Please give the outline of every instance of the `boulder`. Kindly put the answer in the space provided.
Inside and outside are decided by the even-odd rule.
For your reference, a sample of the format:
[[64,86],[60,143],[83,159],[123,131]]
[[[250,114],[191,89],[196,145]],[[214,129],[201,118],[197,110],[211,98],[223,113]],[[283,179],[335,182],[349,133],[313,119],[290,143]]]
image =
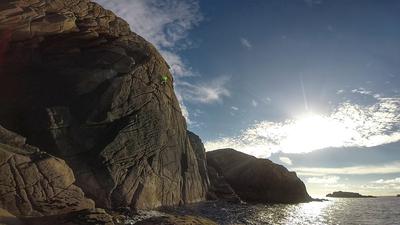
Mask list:
[[[204,159],[198,159],[186,131],[186,124],[173,88],[173,80],[167,64],[152,44],[131,31],[127,23],[99,5],[88,0],[15,0],[2,3],[0,9],[0,118],[0,124],[26,137],[28,143],[66,161],[74,172],[77,185],[91,198],[96,202],[96,206],[109,209],[123,207],[143,209],[196,202],[205,199],[208,181],[204,169]],[[62,162],[46,155],[48,163]],[[166,75],[168,82],[164,83],[160,79]],[[23,160],[34,160],[29,156]]]
[[304,183],[298,178],[294,172],[290,172],[284,167],[274,163],[267,159],[262,159],[254,157],[232,149],[222,149],[218,150],[207,152],[207,160],[209,167],[213,167],[226,181],[233,189],[235,192],[242,200],[253,203],[294,203],[311,201],[312,199],[308,194]]
[[24,138],[1,127],[0,132],[0,187],[0,207],[16,216],[34,216],[53,215],[66,213],[94,207],[93,201],[85,197],[81,189],[74,185],[75,179],[72,170],[66,165],[65,161],[38,150],[24,143]]

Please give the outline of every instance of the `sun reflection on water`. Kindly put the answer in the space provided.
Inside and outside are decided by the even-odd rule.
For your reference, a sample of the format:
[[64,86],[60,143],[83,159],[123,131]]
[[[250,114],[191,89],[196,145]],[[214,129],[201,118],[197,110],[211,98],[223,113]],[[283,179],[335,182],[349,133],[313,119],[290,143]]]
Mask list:
[[304,203],[289,205],[270,205],[259,211],[258,216],[261,221],[270,221],[274,224],[284,225],[307,224],[320,225],[324,225],[331,222],[328,210],[333,201],[325,201],[323,202],[316,202]]

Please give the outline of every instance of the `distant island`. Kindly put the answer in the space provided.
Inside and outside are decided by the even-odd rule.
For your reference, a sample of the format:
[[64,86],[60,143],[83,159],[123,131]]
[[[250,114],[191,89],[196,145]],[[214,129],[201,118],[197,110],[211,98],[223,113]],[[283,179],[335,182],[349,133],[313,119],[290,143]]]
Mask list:
[[337,191],[338,192],[334,192],[331,194],[327,194],[326,197],[343,198],[375,198],[375,196],[369,196],[371,195],[365,196],[358,193],[353,192],[349,192]]
[[400,194],[398,194],[397,197],[400,197]]

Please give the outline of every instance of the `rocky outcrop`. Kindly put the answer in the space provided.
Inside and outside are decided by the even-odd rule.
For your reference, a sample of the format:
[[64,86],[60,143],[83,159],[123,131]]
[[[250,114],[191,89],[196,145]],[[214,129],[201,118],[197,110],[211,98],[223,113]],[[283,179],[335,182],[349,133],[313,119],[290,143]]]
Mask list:
[[369,196],[371,195],[365,196],[358,193],[352,192],[348,192],[338,191],[330,194],[327,194],[326,197],[341,198],[376,198],[373,196]]
[[[88,0],[18,0],[2,2],[0,6],[0,106],[0,124],[28,138],[27,142],[49,153],[65,160],[75,173],[76,183],[86,195],[96,201],[96,206],[106,208],[130,207],[141,209],[195,202],[204,199],[207,188],[207,175],[204,170],[204,159],[195,158],[202,153],[194,151],[186,131],[186,125],[173,89],[173,81],[167,64],[152,45],[136,34],[131,32],[127,23],[99,5]],[[11,150],[4,150],[5,157],[16,158],[33,166],[31,170],[66,167],[64,162],[48,155],[38,159],[36,155],[17,154]],[[73,183],[72,172],[66,170],[56,171],[63,174],[62,186]],[[34,213],[41,213],[47,211],[31,206],[26,207]],[[168,81],[165,85],[161,80],[161,76],[168,76]],[[48,174],[38,176],[44,179]]]
[[210,180],[210,184],[208,194],[208,198],[211,200],[224,200],[230,202],[236,203],[240,203],[241,201],[240,197],[239,197],[231,186],[226,180],[221,171],[217,171],[218,167],[217,169],[210,165],[208,165],[208,172]]
[[207,164],[206,153],[203,142],[202,141],[199,136],[190,131],[187,131],[188,136],[192,147],[195,153],[199,170],[199,172],[202,178],[204,188],[205,187],[209,187],[210,183],[208,175]]
[[215,168],[218,173],[225,178],[226,182],[230,185],[241,199],[248,202],[261,203],[293,203],[310,201],[311,199],[306,190],[304,183],[298,178],[294,172],[290,172],[284,167],[274,163],[267,159],[260,159],[237,151],[232,149],[222,149],[208,152],[207,153],[207,161],[209,166]]
[[0,126],[0,207],[12,214],[16,216],[34,216],[53,215],[66,213],[94,207],[93,201],[84,197],[84,194],[81,189],[74,185],[75,178],[72,171],[63,160],[59,159],[26,144],[24,138],[12,132],[8,131]]
[[188,135],[192,146],[195,151],[199,167],[200,173],[206,183],[204,185],[208,187],[207,194],[207,199],[212,200],[225,200],[229,202],[237,203],[241,202],[240,198],[237,195],[232,188],[226,181],[224,177],[213,167],[208,165],[207,164],[206,152],[203,144],[199,136],[198,136],[192,132],[188,131]]

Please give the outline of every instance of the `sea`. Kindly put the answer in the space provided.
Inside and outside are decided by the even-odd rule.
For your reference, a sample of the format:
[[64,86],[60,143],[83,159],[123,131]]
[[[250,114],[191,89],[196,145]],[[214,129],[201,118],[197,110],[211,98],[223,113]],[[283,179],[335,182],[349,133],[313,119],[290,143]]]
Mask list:
[[167,213],[186,215],[195,215],[205,217],[213,220],[222,225],[240,225],[244,224],[255,225],[348,225],[400,225],[400,197],[379,197],[375,198],[327,198],[327,201],[292,204],[277,204],[269,205],[259,204],[255,205],[247,204],[235,204],[223,202],[207,202],[189,205],[184,207],[173,208],[162,210]]

